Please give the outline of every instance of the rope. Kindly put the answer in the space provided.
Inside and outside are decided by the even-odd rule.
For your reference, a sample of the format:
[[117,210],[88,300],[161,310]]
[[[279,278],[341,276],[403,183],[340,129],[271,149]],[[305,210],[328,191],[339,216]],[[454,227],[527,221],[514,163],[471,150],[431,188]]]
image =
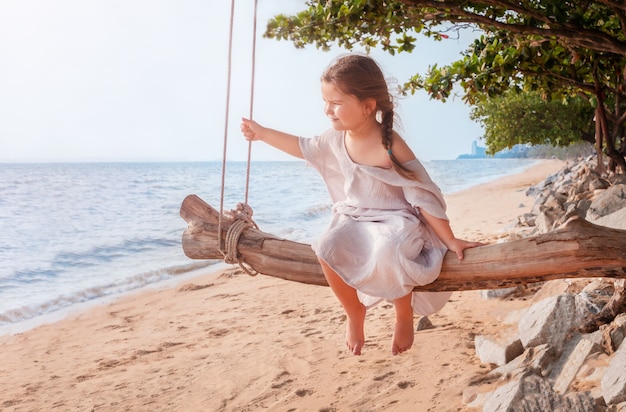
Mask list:
[[[256,43],[257,21],[258,0],[254,0],[254,4],[253,27],[252,50],[251,75],[250,90],[250,96],[249,119],[253,118],[255,82],[256,56]],[[251,163],[252,141],[248,141],[247,163],[246,172],[246,181],[244,202],[248,204],[248,194],[250,173]]]
[[250,276],[255,276],[259,273],[253,267],[242,259],[237,248],[241,234],[248,228],[251,227],[258,229],[258,227],[252,219],[253,212],[250,206],[243,203],[239,203],[236,208],[230,212],[234,220],[227,232],[225,241],[226,251],[221,253],[224,255],[224,262],[231,264],[238,263],[241,268]]
[[231,85],[232,61],[233,26],[234,18],[235,0],[231,0],[231,8],[229,30],[229,34],[227,66],[227,83],[226,104],[224,126],[222,165],[221,186],[220,207],[220,217],[218,223],[218,231],[217,231],[219,250],[224,256],[224,246],[221,235],[222,233],[223,219],[224,203],[226,164],[228,133]]
[[[223,256],[226,263],[232,264],[237,263],[248,274],[255,277],[258,273],[253,267],[242,259],[237,248],[240,237],[245,230],[251,227],[258,229],[257,225],[252,219],[253,212],[248,203],[252,142],[248,141],[248,146],[244,203],[239,203],[236,209],[230,211],[229,215],[234,219],[224,238],[222,237],[224,209],[226,165],[230,100],[232,63],[232,53],[235,0],[231,0],[231,7],[229,34],[228,57],[227,89],[224,128],[220,205],[220,210],[217,234],[219,249]],[[253,109],[255,82],[256,40],[258,0],[254,1],[254,16],[252,50],[252,61],[250,93],[250,102],[249,119],[253,118]]]

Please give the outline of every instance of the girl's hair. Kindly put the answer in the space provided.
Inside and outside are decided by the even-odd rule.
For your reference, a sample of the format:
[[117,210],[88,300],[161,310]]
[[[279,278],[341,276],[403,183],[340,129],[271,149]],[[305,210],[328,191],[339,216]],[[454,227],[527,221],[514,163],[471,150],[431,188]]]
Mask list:
[[413,172],[402,165],[396,158],[391,150],[394,121],[394,103],[393,98],[389,91],[385,77],[380,67],[371,57],[359,54],[349,54],[338,57],[322,74],[321,80],[335,85],[345,93],[356,97],[361,101],[372,98],[376,101],[376,111],[381,111],[382,143],[383,147],[388,151],[394,169],[402,176],[414,180],[418,180]]

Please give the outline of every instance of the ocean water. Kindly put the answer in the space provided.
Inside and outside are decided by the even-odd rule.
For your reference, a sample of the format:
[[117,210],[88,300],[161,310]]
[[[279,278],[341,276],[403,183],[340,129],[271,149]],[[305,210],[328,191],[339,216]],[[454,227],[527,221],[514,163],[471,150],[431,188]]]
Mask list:
[[[181,203],[187,194],[196,194],[218,210],[221,198],[222,162],[202,163],[102,163],[0,164],[0,334],[15,333],[86,303],[92,303],[140,288],[167,281],[220,261],[198,261],[187,258],[182,251],[181,237],[188,224],[178,215]],[[263,231],[296,241],[310,242],[324,229],[329,218],[331,205],[323,183],[315,171],[296,162],[255,162],[251,163],[248,202],[254,211],[254,220]],[[444,193],[449,194],[510,174],[518,173],[533,164],[534,160],[516,159],[472,159],[424,162],[425,166]],[[229,162],[226,167],[224,191],[224,210],[230,210],[245,198],[246,162]]]

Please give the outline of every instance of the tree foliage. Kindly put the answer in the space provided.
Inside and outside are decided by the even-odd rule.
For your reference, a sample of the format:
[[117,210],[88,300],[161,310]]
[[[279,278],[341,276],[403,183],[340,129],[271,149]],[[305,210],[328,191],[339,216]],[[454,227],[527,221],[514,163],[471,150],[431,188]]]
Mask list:
[[455,0],[329,0],[307,2],[307,9],[294,16],[278,16],[269,22],[266,35],[275,38],[292,40],[298,48],[310,43],[327,50],[334,43],[351,50],[356,44],[367,48],[378,47],[392,54],[413,51],[418,40],[416,35],[420,34],[441,39],[452,35],[461,28],[473,27],[485,33],[467,51],[459,61],[444,67],[432,66],[427,74],[416,74],[405,83],[406,93],[424,88],[433,98],[444,100],[449,97],[455,84],[461,85],[465,91],[464,98],[470,104],[482,104],[486,98],[498,96],[512,89],[537,93],[547,100],[561,100],[576,96],[584,98],[595,111],[596,125],[595,137],[599,155],[605,152],[614,164],[626,172],[626,145],[623,131],[626,118],[626,3],[613,0],[548,0],[526,1],[498,0],[471,1]]
[[570,99],[566,101],[556,100],[547,101],[536,93],[521,93],[510,89],[502,95],[479,101],[472,109],[471,118],[481,123],[485,130],[484,138],[490,155],[505,149],[509,149],[517,144],[546,145],[566,147],[581,139],[594,144],[594,128],[591,120],[594,115],[594,111],[587,101],[579,97]]
[[397,41],[396,35],[412,32],[438,36],[442,24],[453,24],[455,28],[471,25],[479,27],[486,32],[504,31],[514,36],[533,37],[538,40],[549,38],[558,38],[575,47],[622,55],[626,54],[626,40],[623,23],[626,18],[626,5],[621,2],[612,0],[598,1],[572,1],[550,0],[528,1],[495,0],[475,1],[451,0],[325,0],[315,1],[311,0],[306,3],[308,8],[294,16],[279,15],[269,22],[266,34],[270,37],[292,40],[298,48],[310,43],[326,49],[336,40],[341,47],[350,48],[356,44],[367,46],[381,45],[385,50],[402,51],[410,51],[416,42],[414,38],[407,50],[404,40]]

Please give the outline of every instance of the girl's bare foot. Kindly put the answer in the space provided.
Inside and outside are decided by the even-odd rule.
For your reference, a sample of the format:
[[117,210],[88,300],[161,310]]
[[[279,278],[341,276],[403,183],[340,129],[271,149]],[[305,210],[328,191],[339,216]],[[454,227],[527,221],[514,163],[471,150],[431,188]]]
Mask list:
[[349,350],[355,355],[361,355],[361,349],[363,348],[365,340],[364,330],[364,326],[366,310],[362,306],[362,311],[358,311],[350,316],[347,316],[346,325],[346,344]]
[[411,348],[414,341],[413,314],[412,305],[412,295],[410,292],[409,294],[400,299],[394,300],[394,304],[396,313],[396,320],[395,329],[392,342],[392,354],[396,355],[404,352]]
[[395,331],[394,332],[392,344],[392,354],[396,355],[404,352],[411,348],[414,341],[414,335],[413,318],[412,314],[408,319],[396,319]]
[[355,355],[360,355],[365,342],[364,331],[364,325],[366,312],[366,308],[360,301],[356,290],[344,282],[337,273],[332,270],[324,260],[319,259],[324,274],[332,290],[341,304],[347,316],[346,327],[346,344],[349,350]]

